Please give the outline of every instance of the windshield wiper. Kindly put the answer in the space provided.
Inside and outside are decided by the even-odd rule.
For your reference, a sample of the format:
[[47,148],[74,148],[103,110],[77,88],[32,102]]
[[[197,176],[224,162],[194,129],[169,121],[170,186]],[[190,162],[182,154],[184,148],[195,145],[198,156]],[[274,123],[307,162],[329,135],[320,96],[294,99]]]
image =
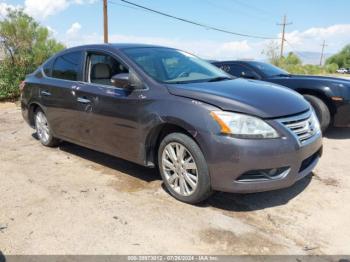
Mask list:
[[225,77],[219,76],[221,77],[216,77],[208,80],[208,82],[215,82],[227,80],[231,80],[234,79],[229,77]]

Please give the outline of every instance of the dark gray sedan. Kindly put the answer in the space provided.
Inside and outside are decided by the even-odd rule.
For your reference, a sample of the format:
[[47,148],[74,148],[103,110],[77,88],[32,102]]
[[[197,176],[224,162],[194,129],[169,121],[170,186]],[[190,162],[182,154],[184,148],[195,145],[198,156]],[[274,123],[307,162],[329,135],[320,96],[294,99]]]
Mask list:
[[64,140],[113,155],[149,167],[158,167],[166,187],[175,198],[188,203],[196,203],[205,199],[215,190],[231,192],[256,192],[288,187],[311,172],[322,154],[322,139],[318,121],[309,104],[296,92],[271,84],[251,80],[235,79],[216,67],[186,52],[164,47],[130,44],[82,46],[68,49],[52,57],[25,79],[21,87],[21,106],[24,119],[35,129],[42,145],[53,146]]

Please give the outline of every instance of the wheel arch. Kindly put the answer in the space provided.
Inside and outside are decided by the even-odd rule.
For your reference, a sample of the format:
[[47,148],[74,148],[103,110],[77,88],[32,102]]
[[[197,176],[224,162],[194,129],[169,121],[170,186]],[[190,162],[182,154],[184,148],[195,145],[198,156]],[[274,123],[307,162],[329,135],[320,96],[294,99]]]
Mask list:
[[322,92],[321,91],[304,88],[300,88],[296,89],[296,91],[303,95],[312,95],[320,99],[325,103],[328,108],[330,112],[332,117],[333,117],[336,112],[336,108],[332,101],[327,95]]
[[157,165],[157,157],[158,149],[163,138],[169,134],[177,132],[187,135],[195,141],[199,145],[199,144],[195,136],[196,132],[193,132],[188,126],[178,123],[169,122],[165,122],[160,124],[153,128],[149,133],[146,139],[145,146],[145,158],[146,164],[150,166]]
[[34,118],[35,112],[39,109],[43,110],[44,112],[44,110],[43,106],[36,102],[32,102],[32,104],[31,102],[28,108],[28,117],[30,126],[34,127],[35,123],[34,122]]

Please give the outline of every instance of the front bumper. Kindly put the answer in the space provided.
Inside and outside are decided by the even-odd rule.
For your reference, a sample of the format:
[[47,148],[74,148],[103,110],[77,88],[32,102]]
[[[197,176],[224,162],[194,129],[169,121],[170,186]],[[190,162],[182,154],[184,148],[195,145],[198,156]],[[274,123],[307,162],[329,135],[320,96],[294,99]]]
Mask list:
[[[322,154],[322,137],[321,133],[317,133],[305,143],[301,145],[292,133],[287,130],[277,123],[272,121],[270,124],[276,127],[281,135],[281,138],[256,140],[250,139],[240,139],[219,135],[212,135],[205,140],[209,143],[206,157],[208,163],[211,179],[212,189],[219,191],[241,193],[249,193],[266,191],[284,188],[288,187],[312,172]],[[255,170],[261,170],[278,169],[280,168],[286,168],[288,172],[281,176],[271,179],[260,179],[245,181],[240,179],[241,176]]]

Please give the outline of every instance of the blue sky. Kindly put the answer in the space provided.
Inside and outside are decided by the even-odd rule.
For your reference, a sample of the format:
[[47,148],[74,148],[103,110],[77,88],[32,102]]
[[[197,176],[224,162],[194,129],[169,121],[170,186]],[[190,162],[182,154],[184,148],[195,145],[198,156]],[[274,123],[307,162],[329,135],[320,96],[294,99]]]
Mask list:
[[[156,0],[130,0],[136,3],[181,17],[232,31],[249,34],[278,37],[282,28],[275,24],[280,21],[285,13],[293,24],[287,27],[287,39],[286,52],[294,50],[299,51],[319,51],[321,42],[325,39],[329,45],[326,51],[333,53],[337,51],[344,45],[350,42],[350,21],[349,16],[350,0],[310,0],[306,1],[296,0]],[[268,45],[269,41],[257,39],[252,39],[225,34],[187,24],[137,9],[123,6],[124,4],[118,0],[110,0],[118,4],[109,3],[109,19],[110,39],[114,42],[146,42],[173,46],[187,50],[207,58],[263,58],[262,50]],[[42,25],[49,27],[54,37],[70,46],[88,43],[102,42],[102,0],[0,0],[0,15],[5,13],[5,7],[17,8],[22,7],[30,14],[40,21]]]

